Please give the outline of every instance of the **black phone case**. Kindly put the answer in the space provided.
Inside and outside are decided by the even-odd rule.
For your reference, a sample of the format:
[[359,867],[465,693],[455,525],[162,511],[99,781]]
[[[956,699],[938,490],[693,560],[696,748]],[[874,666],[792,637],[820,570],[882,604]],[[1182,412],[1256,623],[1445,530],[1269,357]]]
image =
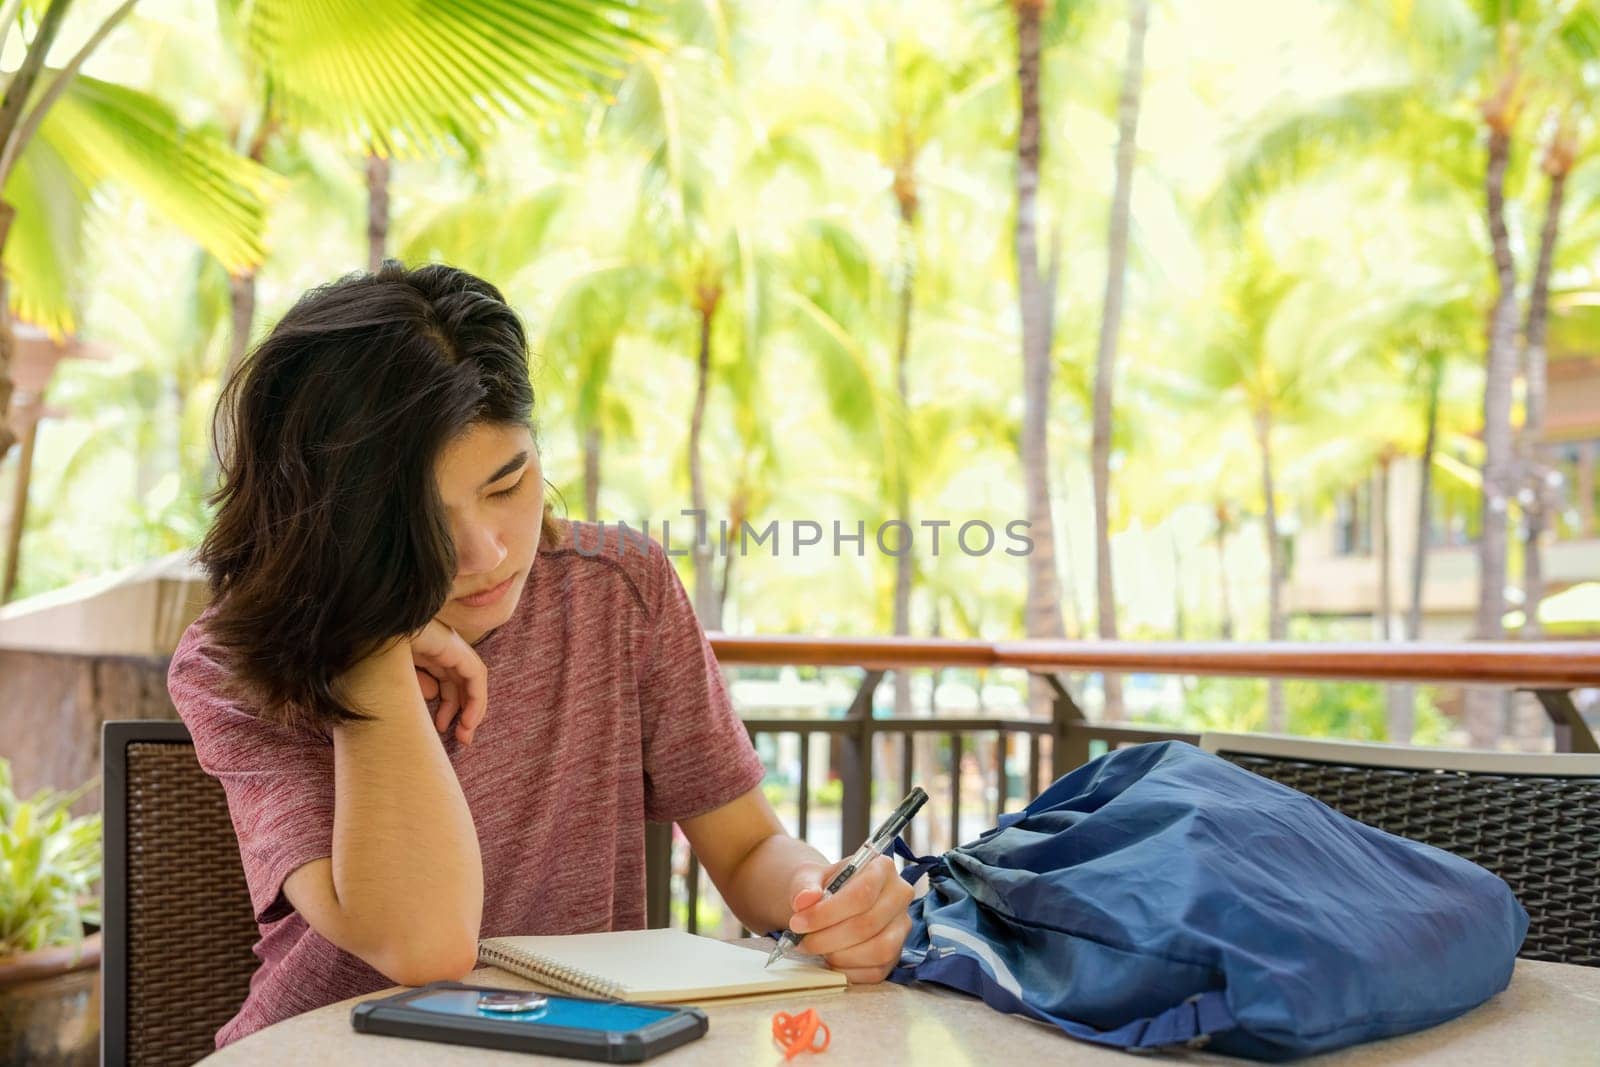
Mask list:
[[703,1036],[708,1031],[708,1019],[701,1009],[658,1005],[673,1011],[672,1015],[634,1031],[595,1031],[504,1020],[444,1016],[411,1008],[402,1002],[438,990],[473,990],[500,993],[503,989],[441,980],[388,998],[359,1003],[352,1010],[351,1022],[355,1031],[518,1052],[534,1053],[607,1062],[639,1062]]

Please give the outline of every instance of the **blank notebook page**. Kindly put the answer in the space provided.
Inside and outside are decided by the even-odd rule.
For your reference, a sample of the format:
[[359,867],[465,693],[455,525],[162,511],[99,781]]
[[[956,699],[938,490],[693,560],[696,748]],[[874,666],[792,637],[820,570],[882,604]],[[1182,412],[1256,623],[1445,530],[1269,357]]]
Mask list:
[[676,1002],[845,987],[848,981],[843,974],[812,963],[784,958],[765,968],[766,953],[671,929],[657,929],[566,935],[499,937],[479,942],[479,961],[568,990],[636,1002]]

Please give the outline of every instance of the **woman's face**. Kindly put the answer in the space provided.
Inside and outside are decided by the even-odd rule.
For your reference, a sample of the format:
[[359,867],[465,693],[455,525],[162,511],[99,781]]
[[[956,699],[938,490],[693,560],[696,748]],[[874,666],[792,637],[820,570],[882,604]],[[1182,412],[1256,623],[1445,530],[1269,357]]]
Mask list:
[[543,507],[543,473],[527,426],[478,423],[446,446],[435,465],[435,475],[452,531],[457,557],[457,571],[448,602],[434,617],[471,643],[510,618],[521,596],[539,544]]

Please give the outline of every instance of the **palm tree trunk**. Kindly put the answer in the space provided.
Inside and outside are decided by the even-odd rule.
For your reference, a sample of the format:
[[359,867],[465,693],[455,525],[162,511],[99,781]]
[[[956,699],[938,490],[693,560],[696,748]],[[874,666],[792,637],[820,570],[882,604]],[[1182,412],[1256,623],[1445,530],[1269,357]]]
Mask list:
[[601,473],[601,435],[597,426],[591,426],[585,431],[583,441],[585,510],[587,522],[598,522],[598,497]]
[[[1028,582],[1025,613],[1026,633],[1031,637],[1063,637],[1059,584],[1055,566],[1054,528],[1049,495],[1048,411],[1051,374],[1050,359],[1056,256],[1047,279],[1040,273],[1037,234],[1041,144],[1040,81],[1041,14],[1046,0],[1013,0],[1017,19],[1020,114],[1017,145],[1015,245],[1022,331],[1024,410],[1021,449],[1029,530],[1034,547],[1028,556]],[[1030,677],[1030,709],[1035,716],[1046,717],[1050,714],[1051,692],[1042,679]]]
[[[230,340],[229,355],[219,384],[225,388],[243,363],[249,346],[257,302],[257,269],[249,268],[243,274],[229,274],[230,324]],[[221,462],[231,448],[231,426],[223,419],[217,426],[217,434],[213,439],[214,449],[209,456],[202,477],[203,485],[209,488],[214,485]],[[263,161],[267,145],[278,126],[265,103],[246,153],[248,158],[258,164]]]
[[[1380,456],[1374,506],[1374,522],[1377,534],[1376,552],[1379,571],[1379,636],[1384,643],[1393,640],[1395,635],[1395,618],[1393,602],[1393,540],[1391,494],[1393,455],[1386,451]],[[1410,684],[1399,683],[1384,686],[1388,739],[1400,743],[1409,743],[1414,729],[1414,689]]]
[[[747,467],[741,463],[740,474],[732,494],[729,519],[730,537],[735,537],[748,517],[749,489],[745,474]],[[725,555],[717,597],[716,617],[720,626],[725,616],[726,605],[731,592],[734,563],[741,553],[729,551]]]
[[369,152],[366,159],[366,171],[369,196],[368,227],[368,270],[374,273],[378,271],[385,257],[390,216],[389,191],[391,164],[387,158],[374,152]]
[[[1119,99],[1118,117],[1119,129],[1113,198],[1108,225],[1108,261],[1096,364],[1093,411],[1092,457],[1095,517],[1098,634],[1103,639],[1116,641],[1118,634],[1110,538],[1109,479],[1115,368],[1124,297],[1131,195],[1142,82],[1143,51],[1148,21],[1148,0],[1130,0],[1129,24],[1124,78]],[[1105,678],[1105,719],[1121,720],[1123,713],[1120,677],[1108,674]]]
[[1427,399],[1425,438],[1420,462],[1416,533],[1413,551],[1410,594],[1405,638],[1412,642],[1421,640],[1424,590],[1431,520],[1431,500],[1432,466],[1437,444],[1440,398],[1446,358],[1440,351],[1430,353],[1430,374]]
[[0,603],[10,602],[16,588],[20,572],[21,543],[25,525],[38,425],[42,412],[41,398],[24,395],[27,399],[17,405],[22,421],[22,439],[7,536],[6,561],[3,580],[0,584]]
[[[1269,567],[1268,634],[1271,641],[1282,641],[1287,637],[1282,601],[1282,590],[1284,578],[1281,544],[1278,531],[1271,439],[1271,416],[1268,408],[1260,407],[1256,414],[1256,429],[1261,462],[1261,477],[1265,508],[1264,524]],[[1272,678],[1268,684],[1268,730],[1281,733],[1287,725],[1281,681]]]
[[[10,374],[16,346],[15,334],[10,312],[9,295],[9,282],[2,258],[0,260],[0,463],[4,462],[10,448],[16,441],[16,435],[10,425],[9,413],[14,387]],[[3,255],[10,228],[15,216],[15,209],[7,202],[0,200],[0,257]]]
[[[720,289],[702,284],[696,293],[696,311],[699,325],[695,396],[691,418],[688,456],[691,487],[691,506],[700,517],[698,521],[708,528],[709,524],[700,449],[709,387],[712,331],[716,309],[720,299]],[[720,621],[717,617],[709,535],[704,528],[697,530],[691,554],[694,564],[694,601],[703,627],[711,631],[720,627]]]
[[1509,132],[1495,126],[1490,133],[1486,185],[1487,211],[1498,290],[1491,318],[1487,349],[1483,423],[1484,453],[1479,597],[1476,618],[1476,637],[1494,640],[1502,635],[1507,546],[1507,517],[1511,460],[1510,414],[1515,363],[1515,276],[1513,256],[1505,219],[1504,184],[1510,151]]
[[[47,55],[58,33],[71,0],[53,0],[43,14],[33,38],[29,43],[19,66],[6,83],[4,95],[0,99],[0,157],[19,131],[19,122]],[[14,214],[13,206],[0,199],[0,462],[4,459],[17,439],[9,423],[10,402],[14,387],[10,374],[15,348],[15,337],[10,313],[9,290],[3,259]]]
[[[1510,154],[1509,108],[1503,105],[1490,114],[1486,106],[1489,130],[1485,185],[1486,211],[1497,284],[1487,342],[1483,424],[1482,517],[1478,556],[1479,592],[1475,623],[1475,637],[1490,641],[1503,636],[1504,590],[1507,572],[1508,506],[1511,493],[1512,457],[1510,415],[1516,356],[1516,306],[1514,261],[1505,219],[1505,180]],[[1501,734],[1500,693],[1476,687],[1467,689],[1464,707],[1465,725],[1474,747],[1490,747]],[[1512,88],[1508,78],[1498,96],[1508,99]]]
[[1233,641],[1235,629],[1231,604],[1230,579],[1227,566],[1226,541],[1229,524],[1229,517],[1226,504],[1218,502],[1215,509],[1216,517],[1215,543],[1218,561],[1219,587],[1220,636],[1223,641]]
[[[1061,616],[1066,638],[1074,640],[1082,639],[1087,630],[1079,612],[1079,593],[1077,581],[1078,568],[1070,538],[1062,538],[1062,556],[1059,562]],[[1065,464],[1059,464],[1054,469],[1055,483],[1052,499],[1061,501],[1064,513],[1070,511],[1071,492],[1070,473]]]
[[[1431,520],[1432,465],[1437,443],[1439,405],[1444,369],[1444,357],[1439,351],[1430,352],[1426,416],[1425,440],[1420,458],[1416,529],[1410,574],[1409,600],[1404,633],[1406,640],[1414,642],[1421,639],[1424,589]],[[1389,711],[1389,741],[1404,744],[1413,741],[1415,729],[1415,685],[1407,683],[1391,687]]]
[[[229,353],[220,383],[224,388],[242,366],[248,349],[257,300],[256,271],[252,269],[241,274],[229,276],[230,322],[230,340]],[[210,456],[205,474],[205,485],[212,485],[223,460],[228,454],[232,446],[228,421],[224,418],[217,425],[216,451]]]
[[1546,152],[1542,167],[1548,178],[1547,203],[1524,328],[1526,348],[1526,395],[1521,447],[1528,498],[1525,508],[1524,573],[1524,624],[1520,634],[1527,639],[1535,639],[1542,634],[1537,612],[1544,593],[1541,539],[1545,529],[1550,490],[1546,483],[1541,445],[1547,396],[1546,339],[1549,304],[1549,284],[1567,176],[1576,153],[1565,123],[1560,123]]
[[1391,525],[1389,499],[1391,479],[1392,456],[1386,451],[1379,459],[1374,497],[1373,518],[1376,534],[1375,554],[1378,571],[1378,637],[1386,643],[1393,639],[1393,604],[1391,550]]
[[[914,308],[914,289],[916,266],[915,230],[917,197],[914,173],[908,151],[898,162],[894,189],[900,216],[900,285],[895,353],[896,388],[900,412],[909,412],[908,363]],[[893,610],[893,634],[907,637],[910,632],[910,603],[914,576],[913,559],[910,550],[896,556]],[[893,467],[896,518],[911,529],[909,475],[904,457],[900,456]],[[896,718],[911,715],[910,675],[906,669],[894,671],[894,707]]]

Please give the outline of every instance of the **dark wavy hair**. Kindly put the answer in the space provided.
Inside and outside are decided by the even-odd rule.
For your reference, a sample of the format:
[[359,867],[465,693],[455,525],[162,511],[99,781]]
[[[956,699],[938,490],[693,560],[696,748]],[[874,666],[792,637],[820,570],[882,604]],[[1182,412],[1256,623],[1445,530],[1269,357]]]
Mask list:
[[[309,291],[284,315],[225,384],[212,426],[221,462],[221,484],[208,500],[219,509],[195,556],[208,575],[215,611],[206,628],[232,678],[268,718],[314,730],[368,717],[341,700],[332,683],[344,670],[425,624],[445,605],[458,563],[435,477],[435,461],[448,443],[479,423],[535,426],[526,339],[522,324],[496,287],[462,270],[435,263],[412,269],[390,259],[375,273],[357,272]],[[547,499],[540,544],[554,541],[553,518]]]

